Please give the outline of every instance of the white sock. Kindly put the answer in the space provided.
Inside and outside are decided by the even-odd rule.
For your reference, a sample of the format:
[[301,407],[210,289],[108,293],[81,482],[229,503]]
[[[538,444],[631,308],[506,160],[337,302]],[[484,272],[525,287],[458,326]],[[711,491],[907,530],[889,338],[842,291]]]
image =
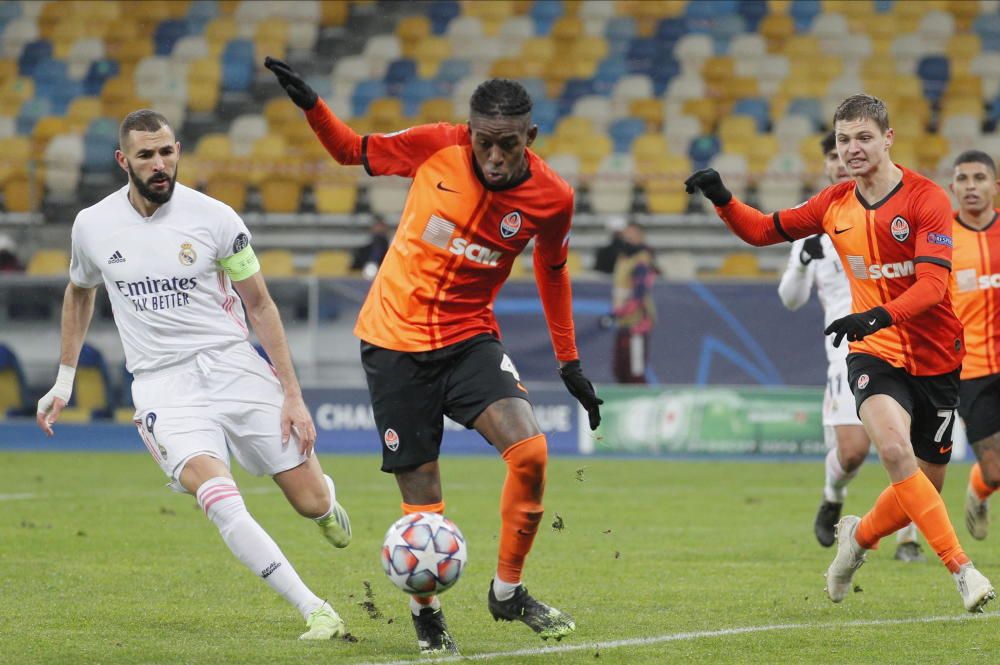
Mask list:
[[415,597],[411,596],[410,598],[409,605],[411,612],[414,616],[418,615],[423,608],[430,607],[435,610],[440,609],[441,604],[438,596],[434,596],[429,604],[422,604],[418,602]]
[[268,585],[298,609],[305,619],[313,611],[323,605],[323,601],[307,588],[275,542],[251,516],[237,487],[231,478],[217,477],[207,481],[198,488],[196,498],[210,520],[217,526],[224,541],[236,557],[255,574],[263,578]]
[[329,509],[321,516],[314,518],[315,521],[320,523],[327,519],[333,512],[333,505],[335,500],[336,494],[334,482],[330,476],[324,474],[324,478],[327,484],[330,493],[331,501]]
[[918,530],[915,524],[912,522],[905,527],[896,532],[897,543],[910,542],[916,542],[918,537]]
[[826,501],[836,503],[843,503],[846,496],[846,487],[850,482],[858,473],[857,469],[850,473],[845,472],[839,461],[836,447],[830,449],[825,460],[825,475],[824,498]]
[[511,583],[501,580],[498,575],[495,575],[493,582],[493,591],[496,598],[501,601],[505,601],[513,597],[514,593],[521,583]]

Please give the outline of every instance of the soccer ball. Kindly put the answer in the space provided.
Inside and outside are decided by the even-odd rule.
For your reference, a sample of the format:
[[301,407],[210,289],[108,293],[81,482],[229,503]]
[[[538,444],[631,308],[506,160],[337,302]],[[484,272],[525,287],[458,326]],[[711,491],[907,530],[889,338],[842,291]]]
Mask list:
[[455,585],[467,565],[467,548],[464,536],[452,521],[437,513],[420,512],[406,515],[395,522],[386,533],[381,551],[382,567],[389,579],[400,589],[410,595],[429,596],[440,594]]

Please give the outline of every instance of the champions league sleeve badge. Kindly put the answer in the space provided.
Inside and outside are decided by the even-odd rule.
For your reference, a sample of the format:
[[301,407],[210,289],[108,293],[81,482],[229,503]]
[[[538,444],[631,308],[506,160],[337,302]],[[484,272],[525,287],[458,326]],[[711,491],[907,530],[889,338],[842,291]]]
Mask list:
[[181,243],[181,248],[178,257],[181,264],[185,266],[190,266],[194,264],[197,258],[197,255],[190,242]]
[[249,238],[247,234],[242,232],[238,234],[233,243],[233,252],[234,254],[238,253],[244,249],[249,245]]

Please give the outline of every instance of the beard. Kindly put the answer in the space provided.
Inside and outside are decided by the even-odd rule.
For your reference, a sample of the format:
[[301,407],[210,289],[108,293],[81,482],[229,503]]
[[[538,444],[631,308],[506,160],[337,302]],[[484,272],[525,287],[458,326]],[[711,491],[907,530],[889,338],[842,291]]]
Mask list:
[[[127,164],[130,177],[135,186],[138,193],[144,198],[155,204],[160,205],[164,204],[171,199],[176,184],[177,174],[177,169],[175,166],[175,171],[172,177],[165,176],[165,174],[156,174],[146,181],[141,180],[131,167],[131,164]],[[151,186],[153,182],[157,182],[169,178],[169,185],[166,190],[160,191],[154,190]]]

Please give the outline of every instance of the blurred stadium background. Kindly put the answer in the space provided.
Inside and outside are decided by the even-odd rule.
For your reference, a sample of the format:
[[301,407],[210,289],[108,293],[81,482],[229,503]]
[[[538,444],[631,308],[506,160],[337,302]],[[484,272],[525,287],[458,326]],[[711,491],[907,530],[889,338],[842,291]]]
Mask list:
[[[130,110],[151,106],[168,116],[184,148],[178,180],[228,203],[244,216],[289,331],[301,376],[310,387],[363,387],[351,325],[368,283],[349,269],[351,251],[366,241],[375,216],[395,225],[409,182],[395,178],[368,178],[359,167],[338,167],[261,62],[266,54],[285,58],[358,133],[391,131],[422,122],[465,120],[470,92],[486,77],[518,78],[532,92],[540,135],[535,147],[578,191],[571,261],[584,361],[599,381],[610,381],[611,333],[596,325],[610,295],[609,279],[592,271],[595,249],[607,243],[613,219],[642,222],[664,275],[655,291],[662,318],[655,332],[654,379],[667,384],[820,385],[825,377],[816,304],[792,315],[781,309],[773,288],[787,257],[787,245],[749,253],[681,184],[693,169],[711,166],[722,172],[737,195],[767,210],[795,205],[824,184],[819,144],[838,101],[861,90],[885,98],[897,136],[893,159],[945,183],[954,154],[974,146],[1000,158],[1000,3],[996,0],[711,0],[343,2],[173,0],[169,2],[0,2],[0,241],[27,269],[0,274],[0,416],[33,413],[35,399],[49,387],[57,366],[59,305],[66,278],[70,226],[76,212],[125,183],[113,159],[118,122]],[[129,419],[130,397],[119,344],[104,300],[92,328],[76,392],[79,419]],[[497,307],[502,325],[519,327],[509,346],[530,380],[551,380],[551,352],[533,299],[529,263],[524,256]]]

